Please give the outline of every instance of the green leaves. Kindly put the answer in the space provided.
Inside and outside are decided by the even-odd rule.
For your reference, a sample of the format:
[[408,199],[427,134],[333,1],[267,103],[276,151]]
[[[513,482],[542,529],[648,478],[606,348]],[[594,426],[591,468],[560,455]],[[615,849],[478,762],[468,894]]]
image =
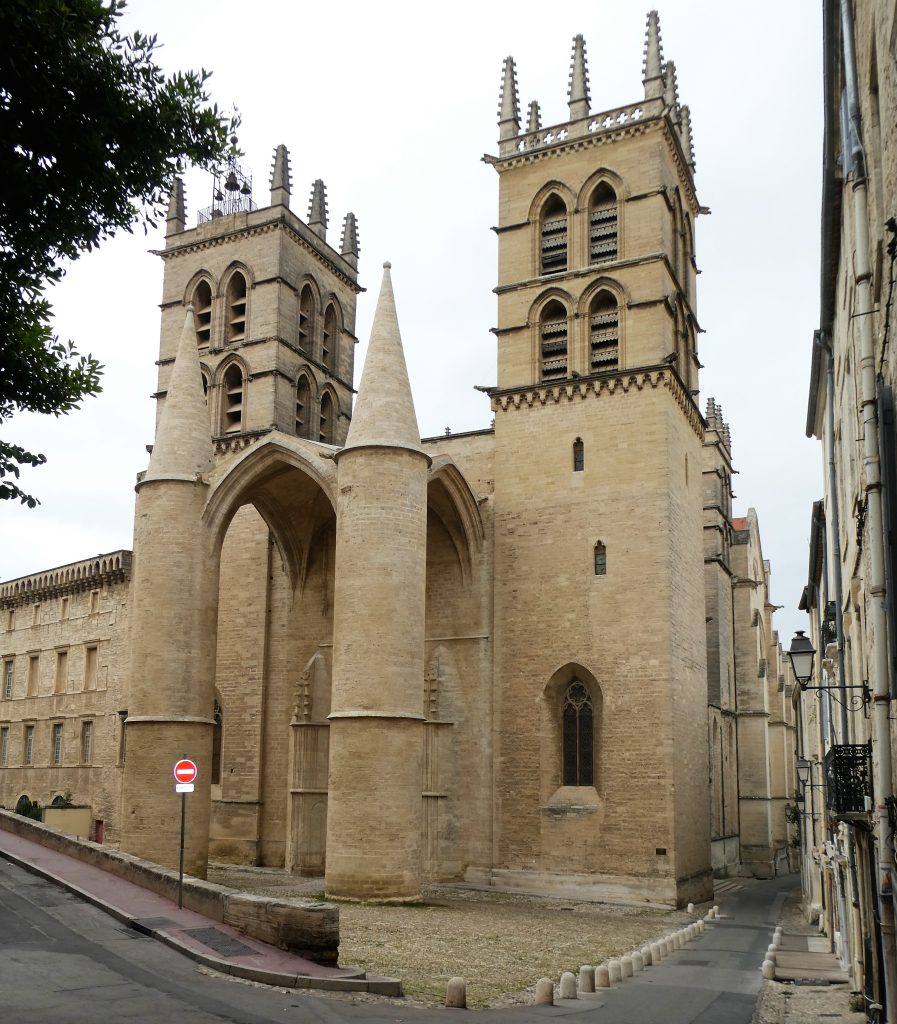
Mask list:
[[[59,416],[78,408],[82,399],[99,393],[100,364],[52,334],[46,286],[62,276],[60,261],[77,259],[120,229],[131,230],[136,222],[146,230],[165,214],[165,202],[178,170],[187,161],[210,169],[224,157],[235,119],[225,119],[206,93],[207,70],[179,72],[168,78],[154,60],[157,37],[138,32],[123,36],[117,24],[125,5],[121,0],[4,0],[4,44],[0,49],[0,210],[0,429],[18,409]],[[0,498],[16,498],[33,507],[37,501],[10,481],[22,465],[40,465],[45,459],[0,440]]]

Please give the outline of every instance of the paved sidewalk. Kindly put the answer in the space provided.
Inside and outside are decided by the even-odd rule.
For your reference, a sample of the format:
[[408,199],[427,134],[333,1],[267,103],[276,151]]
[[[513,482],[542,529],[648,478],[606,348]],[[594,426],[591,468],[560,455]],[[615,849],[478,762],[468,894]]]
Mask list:
[[245,979],[283,987],[370,993],[395,996],[401,994],[401,984],[397,979],[366,976],[359,968],[323,966],[250,937],[227,925],[186,909],[178,909],[176,903],[104,871],[0,829],[0,856],[64,888],[110,914],[129,926],[162,942],[210,968]]

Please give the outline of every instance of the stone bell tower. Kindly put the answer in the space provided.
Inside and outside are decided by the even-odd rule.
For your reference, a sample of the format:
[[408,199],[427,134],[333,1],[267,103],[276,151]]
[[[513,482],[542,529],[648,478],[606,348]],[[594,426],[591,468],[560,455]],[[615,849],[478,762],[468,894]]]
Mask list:
[[628,105],[593,114],[584,39],[574,38],[565,122],[545,127],[534,100],[522,125],[514,59],[506,58],[500,99],[498,156],[486,158],[499,175],[498,272],[498,386],[490,391],[495,418],[495,674],[501,731],[496,774],[497,871],[506,884],[552,884],[550,878],[569,872],[595,894],[682,904],[711,892],[707,836],[706,685],[702,570],[701,414],[696,404],[698,373],[693,226],[698,213],[689,111],[678,99],[675,66],[663,58],[657,13],[648,14],[641,97]]

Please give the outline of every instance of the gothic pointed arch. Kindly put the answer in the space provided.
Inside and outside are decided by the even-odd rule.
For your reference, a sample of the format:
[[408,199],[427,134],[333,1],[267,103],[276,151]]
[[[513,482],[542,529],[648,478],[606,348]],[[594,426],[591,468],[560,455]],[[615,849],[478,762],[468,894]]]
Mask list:
[[319,417],[317,438],[319,442],[332,445],[336,443],[336,436],[338,419],[340,414],[339,399],[333,388],[328,385],[322,389],[319,404]]
[[294,422],[296,436],[302,438],[309,438],[311,429],[313,405],[316,394],[316,389],[313,375],[303,368],[298,375],[296,383],[295,406],[295,418]]
[[297,340],[298,346],[306,355],[314,356],[316,340],[318,313],[321,303],[321,297],[317,284],[313,278],[307,275],[300,282],[298,293],[298,307]]
[[450,537],[458,558],[464,583],[470,583],[475,559],[483,547],[485,531],[477,500],[466,479],[449,456],[436,456],[430,467],[428,481],[428,506],[442,523]]
[[216,434],[223,435],[241,432],[246,429],[246,398],[248,371],[245,362],[237,356],[232,356],[219,365],[216,376],[219,394],[219,414]]
[[572,301],[567,293],[559,289],[552,289],[537,300],[531,312],[530,322],[534,324],[536,332],[535,343],[537,372],[537,379],[544,382],[565,379],[569,372],[571,320]]
[[231,266],[222,278],[221,291],[223,296],[224,336],[225,345],[236,344],[245,341],[248,336],[250,277],[248,269],[242,264],[236,264]]
[[551,190],[540,207],[538,221],[539,255],[538,274],[543,275],[566,272],[569,266],[569,207],[559,191]]
[[543,783],[543,794],[549,795],[559,788],[572,787],[601,790],[600,768],[603,701],[602,690],[595,676],[583,665],[570,661],[554,672],[543,691],[542,761]]
[[321,361],[326,369],[335,374],[339,368],[340,345],[343,321],[341,307],[337,299],[331,295],[327,301],[322,320],[321,345]]
[[198,347],[206,347],[211,346],[213,305],[214,296],[217,289],[216,281],[208,271],[202,270],[195,273],[186,287],[184,297],[184,305],[193,305],[194,313],[194,321]]
[[599,278],[581,297],[578,313],[586,322],[589,373],[597,373],[619,369],[624,365],[623,354],[623,310],[625,306],[625,296],[617,282],[607,278]]

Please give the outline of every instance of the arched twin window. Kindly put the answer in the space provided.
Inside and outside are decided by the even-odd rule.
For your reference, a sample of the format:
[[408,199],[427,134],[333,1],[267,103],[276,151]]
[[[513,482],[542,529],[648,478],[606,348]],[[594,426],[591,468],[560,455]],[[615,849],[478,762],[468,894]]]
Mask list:
[[586,686],[575,678],[567,688],[564,695],[562,714],[563,726],[563,786],[594,786],[594,710],[592,698]]
[[[238,270],[233,272],[227,282],[224,301],[224,340],[226,344],[238,343],[244,341],[247,335],[247,306],[248,302],[247,279],[244,273]],[[190,300],[194,308],[195,324],[198,346],[210,346],[212,339],[213,294],[210,282],[202,278],[195,286]]]
[[568,329],[567,310],[559,300],[552,300],[544,306],[540,316],[539,329],[541,356],[541,380],[553,380],[566,378],[568,369]]
[[589,262],[595,264],[610,260],[615,260],[618,256],[618,224],[617,197],[613,188],[606,182],[601,182],[592,194],[589,206],[589,243],[590,247]]
[[540,219],[540,263],[542,275],[566,270],[568,263],[567,251],[568,243],[567,207],[562,198],[553,192],[543,206]]

